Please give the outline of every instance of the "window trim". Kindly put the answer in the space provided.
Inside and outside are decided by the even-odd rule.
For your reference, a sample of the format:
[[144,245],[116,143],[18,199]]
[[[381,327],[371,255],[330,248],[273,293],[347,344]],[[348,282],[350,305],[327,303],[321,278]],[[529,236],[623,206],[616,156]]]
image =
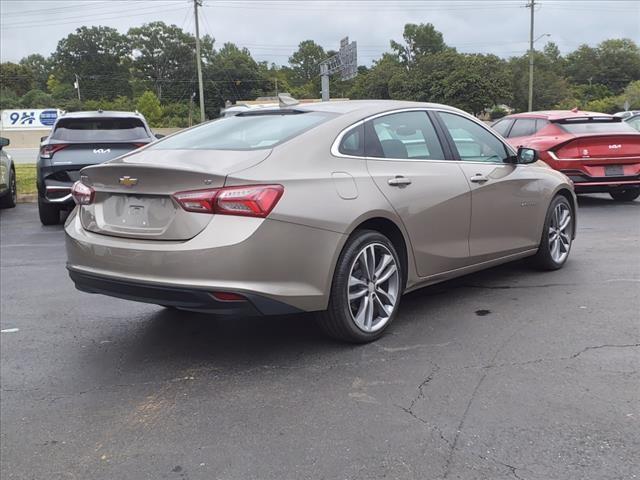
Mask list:
[[[376,161],[384,161],[427,162],[449,162],[455,160],[449,147],[447,138],[442,136],[443,134],[440,127],[431,112],[436,110],[428,107],[409,107],[405,108],[395,109],[371,115],[352,124],[345,128],[338,134],[331,147],[330,152],[334,157]],[[413,111],[425,112],[435,130],[445,158],[441,159],[418,159],[396,158],[387,158],[349,155],[339,152],[339,147],[343,139],[351,130],[360,126],[377,118],[394,114],[409,112],[415,112]],[[450,110],[442,110],[448,112]],[[365,137],[366,135],[366,127],[365,129]]]
[[514,162],[508,162],[506,159],[499,162],[487,162],[481,161],[463,160],[460,156],[454,141],[439,114],[440,113],[446,113],[459,116],[460,117],[469,120],[478,125],[502,144],[506,151],[506,153],[511,153],[511,156],[506,158],[515,157],[517,154],[514,149],[509,143],[504,141],[486,125],[475,117],[463,115],[454,111],[442,109],[434,109],[434,111],[438,113],[437,118],[440,123],[445,135],[446,140],[449,144],[454,155],[454,160],[459,162],[473,164],[496,165],[518,165]]

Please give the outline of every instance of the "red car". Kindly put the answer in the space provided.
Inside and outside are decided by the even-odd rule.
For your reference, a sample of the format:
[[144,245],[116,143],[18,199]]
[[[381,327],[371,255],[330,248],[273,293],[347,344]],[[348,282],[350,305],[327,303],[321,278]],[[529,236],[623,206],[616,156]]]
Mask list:
[[574,110],[568,111],[545,111],[521,113],[504,117],[493,124],[493,128],[500,134],[514,147],[524,146],[538,150],[541,159],[553,168],[562,172],[574,182],[576,193],[589,193],[602,192],[609,193],[614,200],[623,201],[632,201],[640,196],[640,133],[617,117],[605,114]]

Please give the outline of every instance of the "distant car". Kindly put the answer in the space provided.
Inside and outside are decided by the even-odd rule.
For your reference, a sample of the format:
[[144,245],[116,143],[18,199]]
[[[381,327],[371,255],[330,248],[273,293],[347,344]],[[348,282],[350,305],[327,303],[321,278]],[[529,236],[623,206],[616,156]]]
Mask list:
[[43,225],[53,225],[59,223],[61,210],[73,208],[74,204],[71,194],[71,187],[79,178],[79,170],[84,167],[104,162],[151,143],[156,139],[142,115],[136,112],[90,111],[68,113],[58,118],[49,136],[43,137],[37,161],[37,180],[39,217]]
[[505,117],[493,124],[493,128],[500,134],[514,147],[524,146],[538,150],[541,159],[553,168],[567,175],[574,183],[576,193],[609,193],[615,201],[632,201],[640,196],[640,133],[620,117],[599,113],[574,110],[566,111],[557,110],[521,113]]
[[629,111],[624,111],[615,113],[614,116],[624,119],[631,117],[631,116],[640,114],[640,110],[631,110]]
[[12,159],[4,150],[5,147],[9,145],[10,142],[8,138],[0,137],[0,208],[11,208],[15,207],[17,200],[17,189],[15,169]]
[[625,118],[624,121],[626,123],[633,127],[635,130],[640,131],[640,113],[637,114],[632,116],[630,116]]
[[531,256],[540,267],[553,271],[565,265],[575,233],[576,205],[571,181],[539,161],[536,150],[511,148],[480,120],[450,106],[422,103],[370,100],[306,104],[268,110],[251,110],[191,128],[112,161],[83,169],[72,191],[78,205],[66,223],[67,268],[78,290],[189,310],[222,314],[278,314],[319,311],[320,325],[334,337],[354,342],[368,342],[380,337],[396,315],[402,293],[505,262]]

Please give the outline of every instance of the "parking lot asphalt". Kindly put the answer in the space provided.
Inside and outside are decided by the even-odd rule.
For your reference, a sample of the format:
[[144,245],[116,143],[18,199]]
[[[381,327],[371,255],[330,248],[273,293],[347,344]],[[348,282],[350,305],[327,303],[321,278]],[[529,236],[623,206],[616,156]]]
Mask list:
[[581,198],[578,233],[568,264],[558,272],[535,272],[522,261],[417,291],[404,297],[399,316],[387,335],[374,344],[355,346],[336,343],[322,336],[309,316],[221,319],[77,292],[66,274],[62,227],[41,227],[33,204],[0,213],[1,303],[1,472],[1,479],[476,479],[631,479],[640,477],[640,201],[618,205],[603,195]]

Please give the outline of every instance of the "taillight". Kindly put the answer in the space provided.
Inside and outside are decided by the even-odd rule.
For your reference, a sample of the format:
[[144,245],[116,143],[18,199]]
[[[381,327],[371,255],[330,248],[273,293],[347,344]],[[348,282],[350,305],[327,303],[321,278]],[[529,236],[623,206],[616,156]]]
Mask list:
[[71,191],[72,196],[77,205],[88,205],[92,203],[94,199],[95,193],[94,189],[84,184],[77,180],[73,185]]
[[42,147],[41,148],[40,153],[40,157],[46,159],[51,159],[54,154],[54,153],[67,147],[69,145],[63,145],[55,144],[53,145],[46,145]]
[[226,187],[226,188],[180,192],[173,195],[174,199],[179,203],[184,210],[192,212],[246,216],[264,218],[272,211],[284,192],[284,187],[280,185],[252,185],[250,186]]

